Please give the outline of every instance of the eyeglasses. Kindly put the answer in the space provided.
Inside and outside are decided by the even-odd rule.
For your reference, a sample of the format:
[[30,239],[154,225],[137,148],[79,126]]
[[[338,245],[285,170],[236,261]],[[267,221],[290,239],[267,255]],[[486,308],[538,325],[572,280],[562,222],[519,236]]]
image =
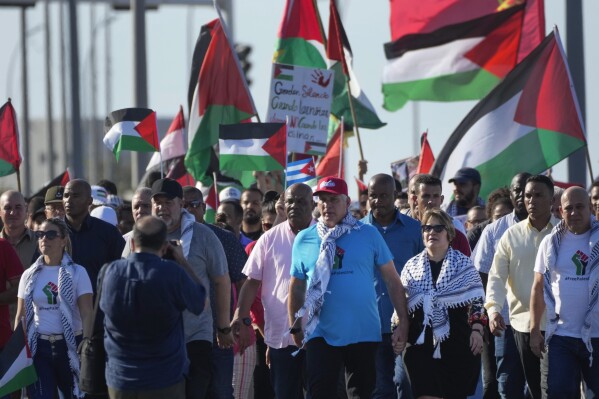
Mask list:
[[198,200],[194,201],[186,201],[183,206],[185,207],[183,208],[196,208],[200,207],[203,203],[202,201]]
[[52,230],[48,230],[50,231],[36,231],[35,234],[36,238],[40,240],[45,237],[45,238],[49,240],[53,240],[60,236],[61,238],[63,237],[58,231]]
[[431,233],[429,232],[433,231],[437,233],[440,233],[447,228],[443,225],[422,225],[422,231],[426,233]]

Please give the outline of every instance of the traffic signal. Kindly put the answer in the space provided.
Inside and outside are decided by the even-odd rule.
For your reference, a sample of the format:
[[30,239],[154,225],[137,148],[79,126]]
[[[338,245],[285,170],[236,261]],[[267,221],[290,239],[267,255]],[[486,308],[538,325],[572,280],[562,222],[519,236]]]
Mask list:
[[247,84],[251,85],[252,81],[248,76],[248,72],[252,66],[251,62],[249,62],[248,58],[253,48],[249,45],[239,44],[235,44],[235,51],[237,55],[240,62],[241,68],[245,77]]

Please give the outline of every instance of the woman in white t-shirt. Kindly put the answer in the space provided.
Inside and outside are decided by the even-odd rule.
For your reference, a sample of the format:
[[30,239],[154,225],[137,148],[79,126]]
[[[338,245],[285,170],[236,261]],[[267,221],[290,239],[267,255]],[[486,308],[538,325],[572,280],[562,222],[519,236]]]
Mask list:
[[17,312],[15,326],[24,316],[28,339],[38,379],[29,389],[30,399],[54,399],[54,392],[58,389],[60,399],[84,397],[78,386],[80,368],[77,347],[83,336],[89,337],[91,332],[92,300],[92,288],[88,274],[83,267],[74,263],[70,256],[71,246],[68,227],[62,219],[52,218],[43,222],[40,230],[35,232],[38,239],[39,249],[42,254],[31,267],[23,273],[18,290]]

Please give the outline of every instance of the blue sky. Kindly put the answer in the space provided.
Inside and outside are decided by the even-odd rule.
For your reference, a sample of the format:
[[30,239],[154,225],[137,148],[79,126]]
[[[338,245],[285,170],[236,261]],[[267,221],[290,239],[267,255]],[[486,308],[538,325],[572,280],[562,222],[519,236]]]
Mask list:
[[[354,54],[354,69],[362,87],[378,111],[380,118],[389,124],[381,130],[361,130],[364,155],[369,162],[369,171],[365,178],[381,172],[389,173],[391,162],[418,153],[413,133],[416,125],[420,131],[428,129],[430,142],[434,153],[438,153],[451,133],[475,103],[471,102],[447,103],[420,102],[418,123],[414,122],[412,104],[399,111],[390,113],[382,109],[381,76],[384,63],[383,43],[390,41],[388,1],[351,0],[342,2],[342,17]],[[186,105],[189,63],[193,46],[201,25],[216,17],[214,10],[206,6],[165,6],[147,13],[147,38],[149,106],[157,111],[159,117],[173,117],[180,104]],[[250,58],[253,65],[250,74],[253,82],[251,91],[260,115],[264,120],[268,100],[270,68],[278,29],[284,5],[284,0],[254,0],[234,2],[234,41],[251,45],[253,49]],[[132,18],[130,12],[112,12],[110,25],[112,41],[112,109],[133,106],[132,38]],[[14,8],[0,8],[0,52],[0,100],[11,96],[18,113],[21,107],[20,60],[19,53],[20,12]],[[599,144],[596,133],[599,128],[598,116],[592,110],[599,108],[598,88],[599,77],[591,72],[598,59],[599,47],[590,39],[599,37],[599,28],[590,18],[599,14],[599,1],[583,0],[584,21],[587,106],[587,136],[589,141],[594,172],[598,174]],[[32,118],[43,118],[45,114],[43,11],[43,2],[28,11],[28,25],[33,31],[29,38],[30,114]],[[89,115],[91,99],[89,58],[90,40],[90,7],[88,3],[79,6],[79,32],[82,116]],[[105,6],[95,6],[97,33],[97,66],[100,79],[97,84],[98,118],[105,117],[104,44]],[[52,3],[52,47],[54,86],[54,116],[59,119],[59,90],[58,4]],[[545,5],[547,31],[557,24],[565,43],[565,0],[547,0]],[[346,153],[346,175],[349,181],[357,172],[358,150],[356,140],[351,138]],[[317,1],[323,22],[328,25],[328,1]],[[567,180],[566,166],[560,164],[554,170],[554,176],[560,180]],[[354,192],[354,184],[350,181],[350,192]]]

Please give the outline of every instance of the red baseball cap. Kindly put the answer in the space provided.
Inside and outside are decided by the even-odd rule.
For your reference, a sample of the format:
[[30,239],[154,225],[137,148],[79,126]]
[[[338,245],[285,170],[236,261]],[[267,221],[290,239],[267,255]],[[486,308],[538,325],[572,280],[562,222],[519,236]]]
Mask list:
[[325,177],[319,180],[314,195],[318,195],[321,193],[328,193],[336,195],[348,195],[347,183],[342,179],[330,176],[329,177]]

